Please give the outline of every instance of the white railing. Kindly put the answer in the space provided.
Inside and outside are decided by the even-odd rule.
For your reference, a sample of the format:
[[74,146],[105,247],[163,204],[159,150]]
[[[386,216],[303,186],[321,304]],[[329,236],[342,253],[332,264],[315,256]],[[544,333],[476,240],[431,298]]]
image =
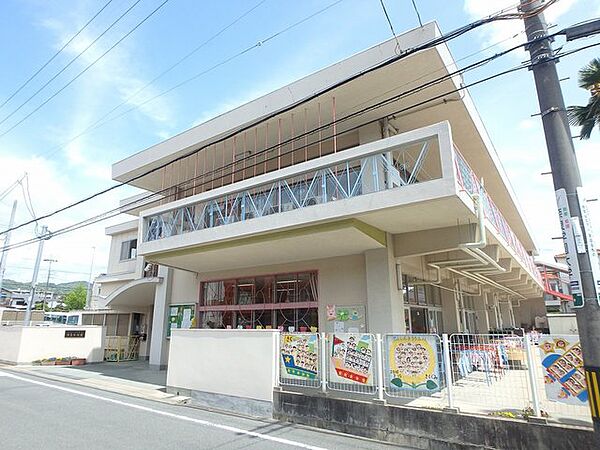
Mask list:
[[149,215],[144,218],[143,241],[147,242],[191,232],[220,226],[350,198],[441,178],[440,158],[437,134],[427,138],[390,147],[379,153],[350,156],[346,159],[337,157],[335,163],[304,171],[300,169],[293,174],[276,177],[268,182],[175,208]]
[[484,209],[485,217],[513,250],[522,263],[540,284],[544,284],[540,273],[536,266],[532,256],[528,253],[496,205],[480,183],[479,179],[459,151],[455,147],[456,163],[456,175],[459,186],[471,195],[483,193]]
[[[279,385],[283,388],[307,393],[321,391],[343,396],[359,394],[364,400],[375,399],[417,407],[432,409],[451,409],[460,412],[511,418],[546,417],[551,421],[591,426],[591,418],[586,395],[581,386],[585,386],[585,376],[581,374],[581,350],[575,336],[541,336],[539,346],[528,337],[503,334],[457,334],[440,336],[431,334],[307,333],[282,333],[280,341],[280,350],[277,363],[280,367]],[[573,379],[568,382],[568,373]],[[553,381],[557,386],[548,386]]]

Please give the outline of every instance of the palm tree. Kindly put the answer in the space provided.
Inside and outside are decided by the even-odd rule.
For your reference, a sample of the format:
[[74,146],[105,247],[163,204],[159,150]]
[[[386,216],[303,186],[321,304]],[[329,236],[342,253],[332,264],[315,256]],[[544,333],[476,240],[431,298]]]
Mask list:
[[589,139],[593,130],[596,125],[600,126],[600,58],[595,58],[587,65],[580,70],[578,80],[580,87],[590,91],[591,96],[586,106],[572,106],[568,107],[568,115],[569,121],[572,125],[581,127],[580,135],[580,139]]

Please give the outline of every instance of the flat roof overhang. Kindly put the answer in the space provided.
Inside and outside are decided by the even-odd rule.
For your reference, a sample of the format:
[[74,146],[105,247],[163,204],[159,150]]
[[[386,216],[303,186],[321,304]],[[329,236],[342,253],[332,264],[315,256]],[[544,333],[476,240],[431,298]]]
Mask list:
[[196,272],[207,272],[275,264],[280,264],[356,254],[369,250],[386,247],[386,233],[376,228],[354,219],[348,219],[339,221],[314,225],[301,228],[269,233],[177,250],[147,255],[145,259],[163,265]]
[[[253,124],[265,117],[342,80],[394,55],[396,41],[391,39],[241,106],[121,161],[113,164],[113,179],[124,182],[209,144],[234,131]],[[507,177],[468,92],[447,94],[439,100],[396,115],[395,126],[402,132],[447,120],[451,123],[454,142],[478,176],[484,176],[486,188],[527,250],[535,252],[535,244],[525,222]],[[328,96],[335,96],[338,118],[370,105],[377,101],[403,92],[457,70],[447,45],[439,45],[369,73],[329,92]],[[456,89],[462,82],[461,77],[453,77],[426,89],[350,120],[338,123],[338,133],[366,122],[390,115]],[[403,48],[410,48],[441,34],[435,22],[398,36]],[[331,117],[331,105],[321,99],[314,99],[301,106],[296,112],[307,110],[314,123],[309,121],[307,129],[317,128],[317,109],[321,108],[323,117]],[[156,192],[162,188],[162,177],[158,171],[129,183],[143,189]],[[270,120],[270,129],[273,134],[272,142],[277,142],[277,117]]]
[[139,307],[152,305],[154,303],[155,293],[155,288],[158,283],[162,282],[162,278],[158,277],[148,277],[132,281],[120,287],[108,296],[106,306],[113,309],[117,307],[128,307],[135,306]]

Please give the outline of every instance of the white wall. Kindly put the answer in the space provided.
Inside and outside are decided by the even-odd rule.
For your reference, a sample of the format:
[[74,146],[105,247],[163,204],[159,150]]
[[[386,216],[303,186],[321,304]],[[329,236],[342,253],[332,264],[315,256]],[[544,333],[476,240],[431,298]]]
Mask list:
[[276,375],[276,354],[278,347],[278,332],[274,330],[251,330],[177,329],[172,332],[167,377],[167,386],[210,393],[226,395],[271,402]]
[[129,272],[133,272],[136,268],[136,258],[121,261],[120,258],[121,244],[125,241],[138,238],[138,234],[137,230],[131,230],[129,231],[117,234],[111,236],[111,242],[108,265],[107,268],[107,274],[116,274]]
[[[25,364],[37,360],[54,357],[78,357],[85,358],[90,362],[102,362],[104,355],[104,328],[99,326],[87,326],[67,327],[59,326],[41,327],[5,326],[0,328],[0,361],[16,364]],[[85,338],[64,338],[65,330],[86,330]]]
[[550,333],[553,334],[579,335],[578,330],[576,316],[573,312],[573,314],[549,314],[547,315]]

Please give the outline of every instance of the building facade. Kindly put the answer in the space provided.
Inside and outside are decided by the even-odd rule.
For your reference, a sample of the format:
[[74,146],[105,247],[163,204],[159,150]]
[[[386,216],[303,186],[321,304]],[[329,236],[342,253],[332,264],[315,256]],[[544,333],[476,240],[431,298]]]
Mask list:
[[[279,328],[289,331],[340,331],[438,333],[479,333],[516,327],[515,309],[542,295],[544,285],[532,257],[536,248],[508,180],[468,92],[460,90],[461,77],[448,75],[457,69],[445,43],[381,66],[395,56],[396,40],[386,41],[219,116],[113,165],[113,178],[140,188],[147,193],[122,201],[122,209],[138,219],[106,230],[112,239],[109,272],[96,281],[96,307],[143,309],[148,327],[150,364],[160,366],[167,364],[169,330],[174,327],[239,328]],[[402,49],[414,47],[441,35],[435,22],[397,37]],[[144,268],[158,266],[156,276],[145,276]]]

